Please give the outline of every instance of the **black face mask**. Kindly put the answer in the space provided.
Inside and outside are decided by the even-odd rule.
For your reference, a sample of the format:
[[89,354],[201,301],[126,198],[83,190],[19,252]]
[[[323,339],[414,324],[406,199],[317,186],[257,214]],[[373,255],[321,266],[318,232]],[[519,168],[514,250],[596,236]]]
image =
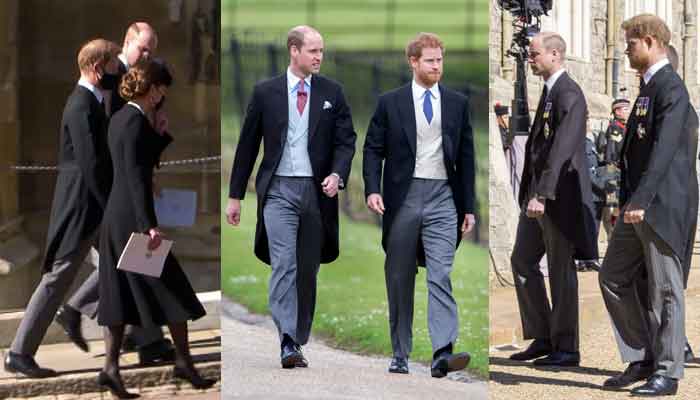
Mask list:
[[99,82],[100,87],[105,90],[116,90],[120,82],[120,76],[115,74],[104,73],[102,77]]
[[165,96],[162,96],[160,101],[155,105],[155,110],[157,111],[161,109],[165,101]]

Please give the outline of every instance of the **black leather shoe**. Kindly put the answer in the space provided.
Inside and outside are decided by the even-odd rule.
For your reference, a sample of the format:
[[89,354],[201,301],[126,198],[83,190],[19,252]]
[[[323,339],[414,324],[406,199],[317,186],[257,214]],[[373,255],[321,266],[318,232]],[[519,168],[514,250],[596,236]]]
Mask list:
[[686,342],[684,352],[684,356],[685,362],[691,362],[695,357],[691,347],[688,342]]
[[10,373],[21,374],[31,378],[36,378],[41,379],[58,376],[57,375],[56,371],[46,368],[42,368],[37,364],[32,356],[19,354],[9,351],[4,361],[4,370]]
[[305,357],[299,345],[295,345],[296,351],[301,355],[300,359],[296,362],[295,367],[300,368],[307,368],[308,366],[308,361]]
[[552,351],[551,343],[549,340],[541,339],[534,339],[525,351],[512,354],[509,358],[512,360],[522,361],[526,361],[536,359],[545,356],[549,355]]
[[654,370],[653,362],[649,361],[640,361],[636,362],[630,363],[623,372],[606,380],[603,384],[603,389],[618,389],[623,388],[635,382],[639,381],[646,380],[653,374]]
[[635,396],[649,396],[672,395],[676,395],[678,388],[678,381],[679,380],[659,375],[652,375],[644,385],[635,388],[631,390],[631,394]]
[[169,339],[163,339],[138,348],[139,363],[142,365],[149,365],[161,362],[173,362],[175,359],[175,352],[172,343]]
[[196,389],[207,389],[211,387],[216,383],[216,379],[208,379],[202,378],[199,374],[194,368],[190,369],[183,368],[175,366],[173,370],[173,374],[175,378],[186,380]]
[[282,368],[288,369],[296,367],[305,363],[306,361],[300,349],[294,342],[283,345],[282,347],[280,356],[281,360]]
[[539,366],[579,366],[580,362],[580,354],[577,352],[564,352],[558,351],[552,353],[545,357],[534,360],[533,364]]
[[121,381],[110,376],[103,371],[98,374],[98,384],[102,387],[106,387],[114,397],[115,396],[120,399],[133,399],[141,397],[139,394],[131,393],[126,390],[123,385]]
[[55,318],[55,322],[59,324],[70,340],[80,349],[85,352],[89,352],[89,347],[82,333],[81,324],[81,315],[79,312],[67,305],[63,305],[58,311]]
[[454,354],[444,353],[434,359],[431,365],[431,376],[437,378],[441,378],[446,376],[448,372],[452,372],[465,369],[470,361],[470,355],[465,352]]
[[393,357],[389,367],[388,372],[392,373],[407,374],[409,373],[408,362],[406,358],[402,357]]

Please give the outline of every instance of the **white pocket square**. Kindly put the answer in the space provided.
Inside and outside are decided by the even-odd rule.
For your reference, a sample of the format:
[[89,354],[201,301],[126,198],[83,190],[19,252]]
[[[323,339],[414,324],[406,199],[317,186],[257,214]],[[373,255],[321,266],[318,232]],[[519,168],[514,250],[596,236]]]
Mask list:
[[332,108],[332,104],[330,102],[326,101],[324,101],[323,107],[323,111],[324,110]]

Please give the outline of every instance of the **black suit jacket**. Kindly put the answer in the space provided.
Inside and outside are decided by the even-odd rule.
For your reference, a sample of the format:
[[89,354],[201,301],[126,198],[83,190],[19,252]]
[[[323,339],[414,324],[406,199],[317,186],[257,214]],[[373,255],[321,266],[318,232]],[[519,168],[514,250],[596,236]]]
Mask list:
[[[321,75],[313,75],[311,82],[311,95],[308,103],[309,111],[309,129],[308,152],[317,189],[318,200],[323,222],[321,263],[330,263],[339,256],[338,197],[329,198],[320,190],[323,179],[335,171],[347,185],[355,148],[356,135],[354,131],[349,107],[339,84]],[[287,77],[286,72],[279,76],[256,84],[245,117],[236,151],[230,182],[229,198],[244,199],[247,184],[257,157],[261,140],[265,147],[256,179],[256,188],[258,204],[258,216],[255,241],[255,254],[263,262],[270,264],[268,241],[264,224],[263,211],[265,199],[271,180],[277,170],[285,145],[288,126],[288,100]],[[326,101],[332,107],[323,109]]]
[[[119,92],[118,86],[117,89],[112,92],[110,100],[110,108],[109,117],[113,116],[118,111],[126,104],[126,100],[122,98]],[[120,59],[117,75],[121,84],[121,80],[128,70],[126,65],[121,62]]]
[[685,85],[669,64],[658,70],[641,90],[630,115],[622,151],[620,205],[645,209],[645,220],[652,228],[672,249],[682,262],[689,261],[689,236],[697,221],[698,189],[695,165],[698,135],[698,122]]
[[[565,71],[557,80],[552,88],[547,100],[541,98],[535,116],[526,145],[524,166],[519,196],[520,206],[527,207],[529,191],[532,184],[537,194],[546,197],[545,212],[568,240],[575,246],[577,259],[598,259],[597,236],[595,229],[590,178],[585,152],[587,106],[583,93],[578,85]],[[550,108],[548,115],[544,115],[546,108]]]
[[[373,193],[382,193],[385,207],[382,243],[385,249],[392,221],[405,198],[415,171],[417,135],[415,111],[411,83],[380,96],[375,112],[370,122],[364,146],[363,169],[366,196]],[[440,85],[443,157],[458,216],[457,245],[461,236],[461,227],[465,213],[474,213],[475,175],[473,136],[469,113],[469,103],[465,96]],[[425,265],[425,256],[423,246],[419,244],[417,255],[418,265]],[[379,183],[383,183],[383,194]]]
[[112,182],[112,167],[107,141],[107,121],[103,106],[89,90],[78,84],[68,98],[63,113],[60,132],[60,147],[58,157],[58,175],[53,199],[43,268],[44,272],[49,271],[54,260],[66,257],[77,250],[81,241],[87,238],[100,225]]

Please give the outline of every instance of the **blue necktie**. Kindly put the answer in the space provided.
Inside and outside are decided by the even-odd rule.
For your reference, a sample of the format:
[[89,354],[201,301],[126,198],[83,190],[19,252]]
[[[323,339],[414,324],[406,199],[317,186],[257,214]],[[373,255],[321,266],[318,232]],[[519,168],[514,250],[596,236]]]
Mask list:
[[433,112],[431,100],[431,95],[429,90],[426,90],[424,96],[423,111],[427,121],[430,124],[433,116]]

